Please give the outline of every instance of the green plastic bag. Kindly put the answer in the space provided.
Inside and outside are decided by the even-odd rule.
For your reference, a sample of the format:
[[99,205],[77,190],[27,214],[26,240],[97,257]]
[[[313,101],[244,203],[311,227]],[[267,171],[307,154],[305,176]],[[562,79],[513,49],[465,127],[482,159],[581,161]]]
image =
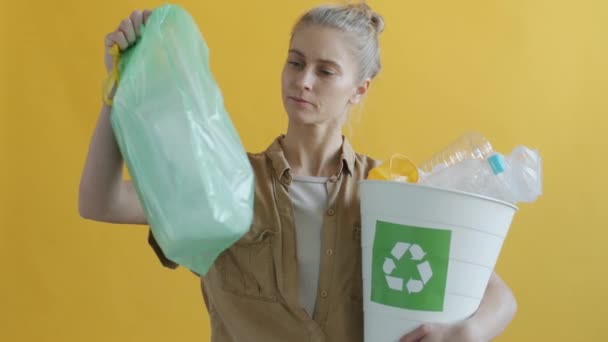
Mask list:
[[186,11],[175,5],[165,5],[154,10],[135,45],[121,55],[119,65],[120,79],[114,99],[111,120],[114,133],[155,238],[167,258],[203,276],[220,253],[230,246],[249,230],[253,214],[254,176],[248,158],[234,127],[224,108],[221,93],[210,71],[208,61],[209,51],[194,20]]

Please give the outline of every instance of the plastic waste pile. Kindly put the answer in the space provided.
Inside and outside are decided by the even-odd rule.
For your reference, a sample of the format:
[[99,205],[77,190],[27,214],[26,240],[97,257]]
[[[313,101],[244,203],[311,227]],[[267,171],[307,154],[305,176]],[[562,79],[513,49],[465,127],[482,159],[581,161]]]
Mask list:
[[475,132],[468,132],[448,146],[417,166],[411,161],[402,155],[395,155],[378,167],[370,171],[369,179],[400,181],[467,192],[494,198],[514,204],[521,202],[534,202],[542,193],[541,157],[538,150],[521,145],[514,148],[508,155],[504,155],[494,150],[488,139],[479,133]]

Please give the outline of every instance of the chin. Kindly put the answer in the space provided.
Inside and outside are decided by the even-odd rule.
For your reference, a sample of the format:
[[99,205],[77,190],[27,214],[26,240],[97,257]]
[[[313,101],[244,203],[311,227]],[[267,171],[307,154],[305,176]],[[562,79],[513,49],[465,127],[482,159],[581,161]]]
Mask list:
[[314,112],[298,111],[289,111],[288,114],[289,121],[295,124],[307,126],[308,125],[320,125],[323,121]]
[[311,113],[307,113],[302,111],[295,111],[291,110],[287,112],[289,120],[295,123],[302,124],[313,124],[315,120],[313,118]]

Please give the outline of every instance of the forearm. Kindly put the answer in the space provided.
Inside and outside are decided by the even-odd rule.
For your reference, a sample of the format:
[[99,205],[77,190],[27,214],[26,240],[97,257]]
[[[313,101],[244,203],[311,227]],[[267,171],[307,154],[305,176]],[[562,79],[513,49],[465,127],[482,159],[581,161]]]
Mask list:
[[94,133],[91,139],[85,164],[80,181],[79,196],[79,209],[81,216],[94,219],[98,219],[102,218],[104,212],[108,210],[107,206],[111,203],[113,192],[118,191],[122,178],[123,160],[118,146],[114,137],[111,125],[110,118],[111,107],[103,105],[101,109]]
[[502,333],[513,318],[517,309],[517,303],[510,289],[496,273],[493,273],[488,284],[486,291],[477,312],[470,318],[466,322],[476,339],[482,341],[490,341]]

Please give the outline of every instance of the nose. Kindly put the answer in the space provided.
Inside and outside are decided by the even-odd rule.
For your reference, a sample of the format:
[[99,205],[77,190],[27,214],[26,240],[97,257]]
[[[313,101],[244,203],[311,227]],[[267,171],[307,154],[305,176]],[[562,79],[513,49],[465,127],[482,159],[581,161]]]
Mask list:
[[309,69],[305,69],[300,72],[296,81],[298,88],[308,91],[311,91],[313,88],[315,77],[314,72],[313,71]]

